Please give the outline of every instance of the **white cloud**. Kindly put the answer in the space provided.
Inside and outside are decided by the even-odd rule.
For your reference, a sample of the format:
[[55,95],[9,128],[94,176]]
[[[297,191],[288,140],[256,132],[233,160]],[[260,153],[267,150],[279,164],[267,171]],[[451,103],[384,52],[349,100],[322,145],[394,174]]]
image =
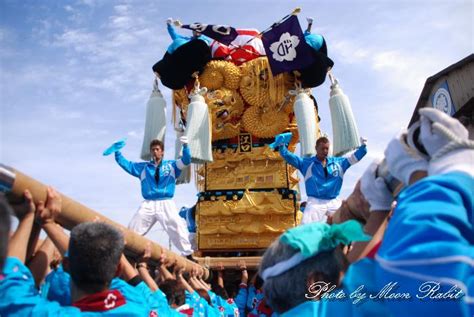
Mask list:
[[53,118],[58,119],[64,120],[71,119],[80,119],[84,117],[84,113],[77,111],[73,111],[66,109],[62,109],[56,106],[49,106],[48,109],[49,113],[51,114]]
[[56,35],[56,41],[54,44],[64,47],[69,48],[69,47],[80,53],[89,53],[97,51],[98,37],[93,33],[88,32],[83,29],[67,29],[62,34]]
[[159,57],[155,57],[154,50],[148,49],[154,47],[160,47],[159,42],[169,41],[162,35],[155,36],[156,32],[150,27],[150,23],[146,21],[128,5],[116,5],[113,9],[116,14],[110,16],[100,28],[93,28],[83,25],[77,28],[69,27],[55,34],[53,46],[66,49],[65,53],[70,57],[69,67],[84,75],[78,80],[78,84],[85,88],[101,89],[124,95],[123,98],[136,100],[136,93],[124,94],[128,87],[144,81],[148,78],[152,79],[151,66]]
[[113,8],[116,13],[123,15],[127,13],[128,13],[129,9],[129,7],[128,5],[120,4],[122,5],[117,5]]
[[111,91],[119,93],[120,89],[120,82],[124,81],[123,80],[123,77],[117,76],[117,77],[95,78],[85,78],[80,80],[79,83],[81,86],[89,88],[94,88],[98,89]]
[[401,49],[397,50],[386,50],[382,48],[369,47],[369,46],[361,48],[359,43],[348,40],[342,40],[340,41],[335,41],[331,47],[334,56],[336,56],[339,63],[366,65],[376,71],[381,80],[401,89],[408,90],[412,93],[416,93],[420,92],[423,84],[427,78],[438,70],[442,61],[433,56],[427,59],[424,52],[420,53]]
[[112,27],[117,28],[124,30],[126,30],[132,28],[133,24],[133,22],[131,18],[127,16],[114,16],[110,17],[110,22]]
[[341,58],[338,61],[349,64],[362,62],[368,58],[370,53],[369,49],[361,48],[360,43],[349,41],[351,40],[340,39],[342,40],[336,40],[331,43],[330,49],[331,54],[336,54]]
[[435,58],[426,58],[398,50],[399,51],[384,51],[373,54],[372,61],[372,68],[382,74],[383,78],[387,79],[391,84],[400,86],[404,89],[414,93],[420,92],[427,77],[436,72],[439,67],[440,61]]
[[78,3],[84,5],[91,7],[95,7],[98,3],[98,1],[96,0],[79,0]]
[[137,139],[141,140],[143,138],[144,132],[143,130],[138,131],[136,130],[131,130],[133,131],[129,131],[128,130],[127,135],[135,139]]

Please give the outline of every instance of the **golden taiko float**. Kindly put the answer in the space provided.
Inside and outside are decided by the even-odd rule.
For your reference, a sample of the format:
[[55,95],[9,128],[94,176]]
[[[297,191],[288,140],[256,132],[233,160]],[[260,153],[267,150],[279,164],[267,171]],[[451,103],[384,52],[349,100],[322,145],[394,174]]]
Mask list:
[[[260,57],[237,66],[231,62],[213,60],[208,63],[198,78],[201,87],[208,89],[203,96],[208,107],[212,133],[212,162],[195,166],[196,185],[199,191],[196,207],[197,241],[200,254],[205,254],[209,252],[238,250],[253,251],[264,249],[279,235],[287,229],[295,226],[299,218],[298,187],[298,178],[296,170],[285,163],[278,153],[267,147],[277,134],[290,131],[295,136],[288,148],[293,152],[299,139],[293,108],[295,98],[290,92],[294,87],[295,76],[286,73],[273,77],[266,57]],[[175,112],[181,114],[181,120],[186,117],[189,103],[189,94],[193,87],[191,82],[188,87],[173,92]]]

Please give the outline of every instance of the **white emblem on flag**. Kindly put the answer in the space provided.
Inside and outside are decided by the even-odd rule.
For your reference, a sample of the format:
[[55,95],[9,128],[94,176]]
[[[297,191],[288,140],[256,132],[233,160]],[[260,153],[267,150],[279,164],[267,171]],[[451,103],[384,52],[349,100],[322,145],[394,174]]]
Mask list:
[[288,61],[292,61],[296,58],[297,54],[296,49],[300,42],[299,37],[290,35],[287,31],[281,35],[281,36],[278,42],[271,43],[270,49],[273,53],[272,58],[279,62]]
[[229,35],[231,32],[231,28],[227,26],[219,25],[213,25],[212,28],[213,31],[222,35]]
[[207,28],[207,24],[197,23],[192,23],[191,25],[190,23],[190,27],[193,31],[194,30],[198,32],[202,32]]
[[104,301],[104,307],[108,309],[115,307],[117,298],[113,293],[109,293]]

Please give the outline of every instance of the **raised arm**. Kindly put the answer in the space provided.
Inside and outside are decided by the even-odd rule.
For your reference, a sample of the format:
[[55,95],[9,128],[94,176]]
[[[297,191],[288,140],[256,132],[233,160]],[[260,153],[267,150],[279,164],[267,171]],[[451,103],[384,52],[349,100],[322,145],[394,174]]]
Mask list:
[[302,168],[303,160],[302,158],[301,158],[289,151],[285,145],[280,145],[279,148],[279,152],[280,154],[287,163],[291,165],[300,170]]
[[0,283],[0,316],[9,316],[13,314],[19,316],[54,316],[77,315],[81,312],[76,308],[72,307],[61,307],[58,303],[46,301],[40,296],[35,288],[35,283],[32,275],[29,269],[24,266],[22,262],[25,258],[28,240],[35,216],[35,207],[30,193],[24,193],[29,206],[28,211],[25,215],[20,216],[20,222],[15,233],[10,240],[9,249],[7,253],[8,257],[2,270],[2,280]]
[[178,38],[182,38],[183,36],[177,33],[174,26],[171,24],[173,23],[168,20],[167,23],[167,30],[172,40],[174,40]]
[[248,278],[248,274],[246,265],[245,261],[241,261],[240,263],[241,277],[241,282],[239,286],[239,290],[235,298],[235,302],[239,310],[239,312],[241,316],[245,316],[245,311],[247,302],[248,292],[247,288]]
[[23,263],[25,262],[28,243],[33,225],[35,214],[35,205],[31,193],[26,189],[24,193],[25,202],[24,202],[20,213],[18,208],[16,209],[17,215],[19,219],[19,224],[15,232],[12,237],[11,237],[7,254],[8,257],[16,257]]
[[155,281],[151,276],[149,272],[148,263],[149,260],[151,255],[151,244],[149,241],[146,245],[145,250],[143,255],[139,260],[137,265],[138,271],[140,275],[143,280],[152,291],[156,291],[159,287]]
[[[172,274],[167,268],[166,266],[167,262],[166,255],[165,253],[162,253],[162,255],[160,255],[160,261],[158,269],[160,276],[162,281],[171,280],[175,280],[177,279],[176,275]],[[169,263],[169,265],[174,265],[171,263]]]
[[345,170],[346,170],[353,165],[359,162],[367,153],[367,149],[366,140],[362,138],[361,137],[362,143],[362,145],[353,152],[350,154],[346,156],[344,156],[344,160],[342,165],[345,172]]
[[204,287],[197,278],[196,276],[196,272],[193,268],[192,271],[190,273],[189,284],[195,289],[200,289],[202,288],[206,290],[208,289]]
[[182,268],[178,268],[176,272],[176,277],[179,284],[187,291],[191,294],[192,294],[195,292],[193,288],[191,286],[186,280],[183,276],[183,270]]
[[64,256],[67,250],[68,250],[69,238],[64,231],[55,221],[56,216],[61,212],[62,204],[62,200],[60,194],[52,188],[48,186],[47,191],[47,198],[46,203],[40,202],[37,207],[37,216],[43,228],[46,232],[49,238],[53,241],[54,245],[58,248],[59,252]]
[[27,252],[26,254],[25,263],[29,263],[36,252],[40,247],[38,244],[41,231],[41,226],[38,222],[34,221],[33,225],[28,243]]
[[188,144],[188,140],[186,136],[182,136],[180,137],[180,141],[182,144],[182,157],[176,161],[176,165],[178,169],[182,170],[183,168],[191,163],[191,157],[190,150]]
[[367,146],[365,143],[361,145],[353,154],[355,158],[356,160],[357,158],[357,162],[361,160],[367,153]]
[[224,276],[223,271],[224,273],[224,268],[222,264],[223,263],[219,263],[217,270],[217,283],[220,287],[224,288]]
[[132,162],[128,160],[124,157],[120,151],[116,151],[118,152],[115,152],[115,159],[119,166],[132,176],[139,177],[141,172],[142,172],[145,163],[142,162],[138,163]]
[[56,249],[51,239],[47,238],[41,245],[38,251],[34,255],[28,264],[28,268],[29,268],[35,280],[36,287],[39,287],[49,272],[50,270],[50,264],[53,262]]

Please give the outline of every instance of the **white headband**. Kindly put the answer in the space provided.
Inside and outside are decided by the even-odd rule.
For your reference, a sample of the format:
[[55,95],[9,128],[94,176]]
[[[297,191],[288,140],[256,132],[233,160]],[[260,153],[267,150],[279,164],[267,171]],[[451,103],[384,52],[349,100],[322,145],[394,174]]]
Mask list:
[[271,277],[277,276],[291,269],[307,259],[308,258],[304,257],[302,253],[298,252],[295,254],[290,258],[286,260],[279,262],[272,266],[267,268],[262,272],[261,276],[264,281]]

